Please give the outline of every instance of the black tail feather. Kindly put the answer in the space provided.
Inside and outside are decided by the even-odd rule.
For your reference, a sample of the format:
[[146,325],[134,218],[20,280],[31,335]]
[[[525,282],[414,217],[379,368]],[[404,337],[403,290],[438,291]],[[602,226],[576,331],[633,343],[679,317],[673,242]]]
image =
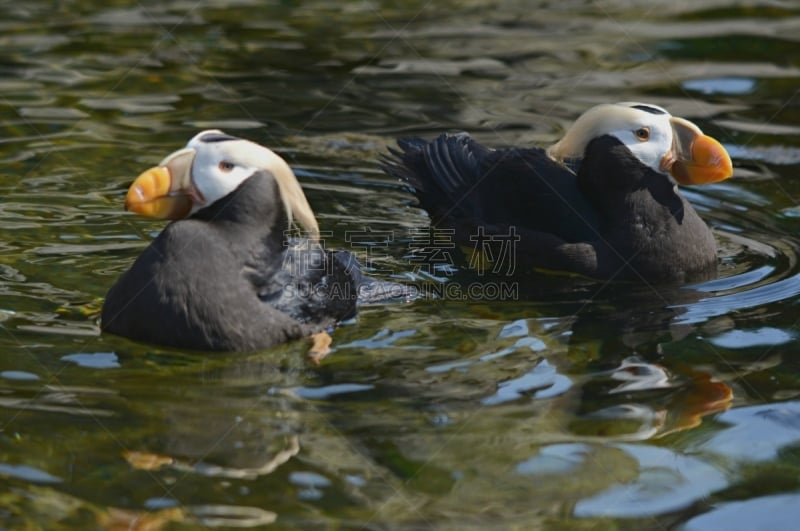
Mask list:
[[409,137],[396,140],[400,149],[389,147],[389,154],[380,155],[380,167],[387,174],[405,183],[416,191],[425,189],[423,175],[427,172],[423,155],[424,149],[428,142],[418,137]]
[[381,157],[381,168],[389,175],[397,178],[409,186],[420,202],[420,206],[426,210],[436,222],[442,217],[479,215],[479,202],[472,197],[484,176],[481,163],[492,150],[478,144],[466,133],[443,134],[431,142],[415,137],[398,139],[398,149],[389,147],[389,154]]

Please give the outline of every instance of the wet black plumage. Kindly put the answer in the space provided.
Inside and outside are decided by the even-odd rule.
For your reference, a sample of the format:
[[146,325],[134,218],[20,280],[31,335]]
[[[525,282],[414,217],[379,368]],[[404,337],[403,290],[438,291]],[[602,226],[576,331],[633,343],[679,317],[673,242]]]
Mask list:
[[269,172],[261,171],[246,179],[236,190],[188,218],[174,221],[167,226],[109,291],[102,312],[102,327],[105,331],[137,340],[162,345],[202,350],[244,351],[265,348],[293,339],[309,336],[355,314],[359,286],[365,283],[353,256],[346,252],[325,250],[315,241],[287,237],[288,221],[277,186]]
[[516,248],[517,272],[534,267],[574,272],[593,277],[665,282],[704,279],[716,275],[716,245],[711,231],[669,178],[642,163],[615,137],[608,135],[599,136],[587,144],[576,174],[564,165],[549,158],[542,148],[489,149],[462,133],[454,135],[444,134],[430,142],[417,138],[402,139],[381,164],[384,171],[408,184],[425,210],[430,214],[432,225],[455,230],[456,241],[470,246],[470,237],[482,226],[486,233],[509,234],[510,226],[520,238]]

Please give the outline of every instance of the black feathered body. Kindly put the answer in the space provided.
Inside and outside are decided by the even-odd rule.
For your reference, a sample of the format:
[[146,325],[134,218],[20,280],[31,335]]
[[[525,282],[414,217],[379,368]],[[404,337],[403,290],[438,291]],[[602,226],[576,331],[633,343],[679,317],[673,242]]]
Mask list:
[[594,244],[602,258],[598,271],[605,274],[595,276],[624,278],[657,282],[703,280],[715,276],[717,267],[716,244],[711,231],[692,206],[680,193],[677,187],[668,177],[645,166],[623,145],[612,136],[604,136],[590,142],[576,179],[580,190],[592,203],[601,220],[600,236]]
[[602,136],[589,143],[576,172],[549,158],[543,149],[488,149],[462,133],[455,135],[442,135],[431,143],[418,138],[399,140],[399,148],[382,162],[385,171],[409,184],[435,226],[453,229],[458,242],[467,246],[479,229],[488,234],[510,234],[510,229],[520,239],[516,244],[516,271],[538,268],[568,271],[603,279],[613,278],[662,282],[696,280],[713,277],[716,272],[716,247],[712,233],[668,177],[645,166],[620,142],[612,136]]
[[102,315],[102,328],[106,331],[145,342],[201,350],[245,351],[269,347],[293,339],[308,336],[355,314],[360,274],[354,261],[346,253],[326,251],[315,241],[287,238],[288,224],[276,184],[268,173],[262,171],[245,180],[237,190],[189,218],[170,223],[108,292]]

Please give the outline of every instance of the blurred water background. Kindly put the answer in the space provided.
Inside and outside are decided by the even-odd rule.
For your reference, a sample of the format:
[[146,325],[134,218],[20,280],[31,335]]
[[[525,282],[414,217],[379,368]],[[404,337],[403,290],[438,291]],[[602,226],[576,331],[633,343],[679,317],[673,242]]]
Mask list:
[[[63,1],[0,2],[0,529],[177,529],[272,526],[283,529],[753,529],[793,529],[800,515],[800,360],[798,329],[800,194],[800,7],[789,1],[419,1]],[[427,276],[412,252],[429,221],[407,190],[380,172],[375,160],[397,136],[465,129],[490,145],[548,145],[591,104],[629,100],[653,102],[695,122],[723,142],[734,158],[736,176],[728,182],[684,191],[714,230],[720,249],[719,279],[688,287],[630,286],[570,279],[536,278],[510,298],[448,290],[443,296],[364,308],[357,320],[334,331],[334,350],[318,367],[307,362],[305,342],[250,354],[201,354],[143,345],[99,333],[97,312],[110,285],[164,225],[123,213],[122,202],[130,180],[204,128],[215,128],[271,146],[296,168],[330,246],[358,252],[376,275],[425,286],[463,286],[444,273]]]

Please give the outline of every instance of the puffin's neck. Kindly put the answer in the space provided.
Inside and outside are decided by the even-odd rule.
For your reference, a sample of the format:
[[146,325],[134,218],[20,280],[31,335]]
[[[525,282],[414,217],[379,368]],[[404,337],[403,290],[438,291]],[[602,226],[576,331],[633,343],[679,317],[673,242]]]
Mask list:
[[243,243],[267,237],[266,243],[273,243],[281,247],[288,233],[289,225],[285,210],[278,186],[269,173],[260,171],[255,173],[229,194],[195,213],[192,218],[210,223],[220,230],[230,233],[231,241],[239,241]]
[[682,220],[685,202],[668,176],[652,169],[644,164],[631,153],[629,149],[613,137],[605,136],[592,141],[587,148],[586,154],[577,174],[577,183],[582,192],[597,209],[609,224],[630,224],[633,219],[643,216],[655,219],[659,218],[665,213],[680,222]]

